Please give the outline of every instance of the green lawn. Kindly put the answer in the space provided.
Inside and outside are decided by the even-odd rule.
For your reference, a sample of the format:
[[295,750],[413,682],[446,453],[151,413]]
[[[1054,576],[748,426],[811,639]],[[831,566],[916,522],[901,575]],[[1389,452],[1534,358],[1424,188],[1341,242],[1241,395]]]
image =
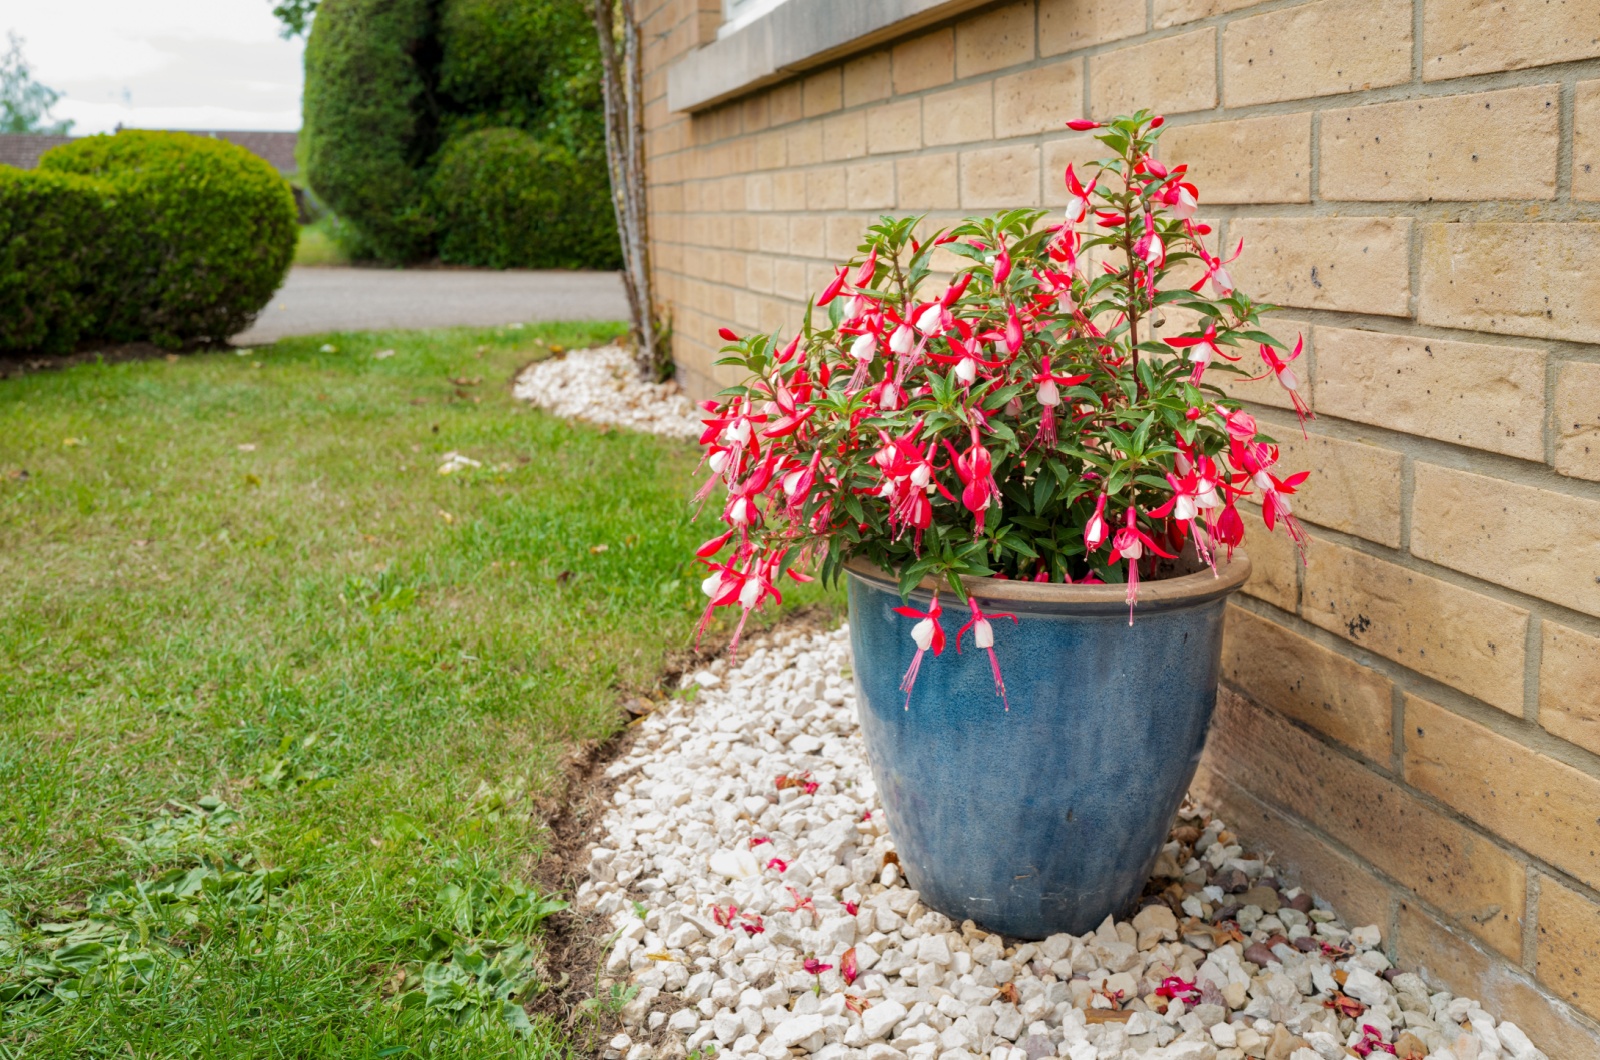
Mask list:
[[349,265],[349,256],[339,244],[333,233],[333,219],[331,215],[326,215],[316,221],[298,228],[296,248],[293,261],[295,265],[318,266]]
[[[690,549],[710,530],[685,522],[695,454],[680,443],[562,423],[511,400],[509,377],[551,343],[579,345],[613,336],[615,325],[320,336],[237,353],[72,368],[0,383],[0,976],[0,1057],[323,1057],[564,1055],[574,1046],[543,1022],[515,1031],[516,1004],[542,981],[538,923],[550,906],[530,888],[544,836],[534,800],[559,790],[563,755],[618,728],[618,689],[652,689],[665,655],[686,647],[701,601]],[[451,449],[484,465],[444,477],[436,468]]]

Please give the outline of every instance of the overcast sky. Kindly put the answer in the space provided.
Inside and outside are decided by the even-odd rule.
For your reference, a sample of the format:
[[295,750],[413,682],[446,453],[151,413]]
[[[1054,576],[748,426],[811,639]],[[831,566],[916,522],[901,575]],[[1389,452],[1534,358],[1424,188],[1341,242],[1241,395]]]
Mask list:
[[300,124],[303,41],[283,41],[271,12],[273,0],[0,0],[0,38],[10,29],[25,37],[24,52],[37,80],[63,93],[52,116],[76,120],[75,134],[111,131],[119,122],[128,127],[186,129],[296,130]]

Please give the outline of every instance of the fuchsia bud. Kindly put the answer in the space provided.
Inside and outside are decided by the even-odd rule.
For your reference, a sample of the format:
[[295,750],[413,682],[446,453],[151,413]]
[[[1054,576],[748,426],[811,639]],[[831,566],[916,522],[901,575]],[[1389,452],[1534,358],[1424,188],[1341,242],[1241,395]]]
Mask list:
[[847,275],[846,267],[839,267],[834,280],[824,289],[816,304],[820,307],[828,304],[842,291]]
[[726,327],[721,327],[718,332],[719,336],[728,342],[739,342],[739,336],[730,329]]
[[946,290],[940,301],[941,306],[948,309],[958,301],[965,292],[972,279],[972,273],[968,272],[963,274]]
[[853,281],[853,285],[859,288],[868,286],[874,277],[877,260],[877,252],[875,248],[865,260]]
[[1104,127],[1101,123],[1082,119],[1071,120],[1066,123],[1068,128],[1077,131],[1087,131]]
[[1085,526],[1084,538],[1086,549],[1091,553],[1099,549],[1106,541],[1109,531],[1104,515],[1107,499],[1106,494],[1102,494],[1097,498],[1095,510]]
[[724,547],[733,535],[734,531],[730,530],[703,543],[696,551],[696,556],[700,558],[707,558],[714,555]]

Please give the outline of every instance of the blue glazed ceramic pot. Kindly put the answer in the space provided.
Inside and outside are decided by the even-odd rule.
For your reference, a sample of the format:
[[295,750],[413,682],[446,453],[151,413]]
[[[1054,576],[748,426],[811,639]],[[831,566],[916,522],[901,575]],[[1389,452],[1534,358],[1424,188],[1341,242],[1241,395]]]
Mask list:
[[[910,633],[916,620],[893,612],[902,602],[891,577],[862,561],[848,565],[850,631],[859,714],[875,779],[904,875],[926,904],[959,922],[969,918],[990,931],[1024,939],[1092,931],[1107,915],[1124,913],[1139,896],[1197,766],[1215,703],[1226,600],[1249,577],[1249,560],[1239,552],[1221,568],[1143,584],[1131,628],[1123,586],[1054,585],[984,579],[965,582],[986,613],[1013,612],[1020,622],[994,621],[996,651],[1011,707],[1003,710],[986,655],[968,637],[957,655],[954,633],[970,616],[948,587],[941,596],[948,644],[942,657],[925,656],[908,709],[899,684],[916,651]],[[932,582],[924,582],[909,601],[926,611]]]

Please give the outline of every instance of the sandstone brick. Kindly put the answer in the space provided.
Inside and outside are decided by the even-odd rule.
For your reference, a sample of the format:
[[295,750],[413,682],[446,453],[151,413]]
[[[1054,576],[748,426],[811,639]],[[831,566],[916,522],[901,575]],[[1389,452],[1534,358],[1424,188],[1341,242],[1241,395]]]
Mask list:
[[819,116],[842,108],[842,76],[840,68],[832,67],[807,77],[802,82],[803,113],[806,118]]
[[1296,513],[1309,522],[1398,548],[1401,540],[1401,454],[1370,443],[1333,438],[1316,432],[1305,438],[1297,426],[1262,424],[1278,442],[1281,452],[1280,467],[1287,471],[1310,470],[1312,474],[1291,502]]
[[1190,179],[1197,185],[1204,203],[1301,203],[1310,201],[1310,142],[1311,120],[1309,113],[1170,127],[1162,137],[1162,156],[1169,164],[1188,163]]
[[1313,333],[1317,359],[1314,382],[1318,410],[1326,414],[1532,460],[1543,458],[1545,353],[1538,349],[1496,346],[1320,326]]
[[1600,881],[1600,825],[1595,808],[1600,805],[1600,780],[1415,695],[1405,696],[1405,778],[1410,784],[1440,799],[1485,828],[1591,886]]
[[1035,0],[1020,0],[959,23],[956,27],[956,77],[965,78],[1032,61],[1035,53]]
[[1541,626],[1542,641],[1539,684],[1539,723],[1552,734],[1600,755],[1600,686],[1600,638],[1588,635],[1546,619]]
[[1382,675],[1287,628],[1235,605],[1228,608],[1221,670],[1223,678],[1258,701],[1324,733],[1367,758],[1387,767],[1392,752],[1392,683]]
[[1070,163],[1080,176],[1087,175],[1092,162],[1105,158],[1109,151],[1089,134],[1077,134],[1049,141],[1044,144],[1044,160],[1045,179],[1044,200],[1046,204],[1054,206],[1065,206],[1067,194],[1064,179],[1065,168]]
[[1600,0],[1504,0],[1491,4],[1462,0],[1423,0],[1423,76],[1426,81],[1569,61],[1600,55]]
[[1523,707],[1523,675],[1528,612],[1477,593],[1325,540],[1313,541],[1304,576],[1302,614],[1313,623],[1367,649],[1519,716]]
[[1562,475],[1600,481],[1600,364],[1585,362],[1569,362],[1561,366],[1557,382],[1554,406],[1555,456],[1554,467]]
[[[799,216],[790,219],[790,241],[791,253],[799,256],[811,258],[822,258],[825,254],[825,227],[820,218],[809,216]],[[808,280],[808,286],[814,286],[819,290],[827,284],[829,277],[825,276],[821,284],[811,284]]]
[[951,29],[944,28],[895,46],[892,51],[893,85],[895,94],[906,94],[950,83],[954,78],[954,37]]
[[890,161],[881,161],[853,165],[847,168],[848,207],[853,210],[877,210],[893,208],[896,204],[894,163]]
[[1154,0],[1154,26],[1158,29],[1179,25],[1220,14],[1228,13],[1258,4],[1264,0]]
[[769,255],[787,254],[789,247],[788,239],[789,225],[787,218],[777,217],[762,217],[758,229],[758,249]]
[[1419,557],[1593,615],[1600,616],[1600,501],[1419,462],[1415,468],[1411,552]]
[[756,166],[760,169],[770,169],[781,168],[787,164],[787,135],[781,132],[768,132],[761,135],[755,140]]
[[1373,201],[1547,199],[1555,197],[1559,146],[1560,85],[1553,84],[1445,97],[1405,101],[1324,112],[1321,123],[1319,187],[1325,199]]
[[794,167],[810,165],[821,161],[823,156],[822,123],[810,122],[793,127],[787,131],[785,141],[788,165]]
[[764,94],[758,94],[745,99],[741,104],[743,115],[742,125],[746,133],[757,132],[770,126],[770,99]]
[[1258,797],[1312,824],[1395,880],[1405,881],[1419,896],[1502,953],[1520,956],[1526,883],[1524,867],[1495,844],[1436,811],[1390,779],[1333,750],[1276,714],[1231,697],[1220,697],[1208,750],[1217,771],[1251,790]]
[[960,158],[960,197],[962,208],[985,209],[1037,206],[1040,202],[1040,152],[1035,145],[1023,145],[962,151]]
[[843,166],[832,166],[809,170],[806,175],[807,182],[806,203],[807,209],[812,211],[841,209],[845,207],[847,201],[846,172]]
[[920,98],[911,99],[884,104],[867,110],[867,148],[870,153],[879,154],[916,150],[922,146],[922,102]]
[[897,160],[898,198],[901,209],[912,211],[935,209],[956,209],[960,204],[958,189],[958,156],[954,151],[937,154],[906,158]]
[[1050,56],[1109,42],[1144,32],[1146,25],[1146,14],[1141,5],[1123,0],[1039,0],[1038,14],[1040,55]]
[[1591,1016],[1600,1017],[1600,979],[1594,972],[1600,965],[1600,905],[1554,879],[1547,877],[1540,880],[1536,953],[1536,973],[1539,979],[1565,1001]]
[[995,134],[998,139],[1059,130],[1067,117],[1083,114],[1082,63],[1076,60],[1055,63],[998,79],[995,84]]
[[890,98],[891,92],[891,54],[885,50],[859,57],[843,64],[843,106],[849,107]]
[[1252,573],[1242,591],[1292,613],[1298,609],[1300,556],[1292,541],[1283,532],[1269,533],[1260,522],[1260,511],[1247,505],[1242,509],[1249,531],[1244,548],[1252,563]]
[[780,260],[775,264],[774,277],[774,288],[775,292],[791,299],[803,301],[808,297],[809,293],[806,282],[806,269],[803,263],[792,260]]
[[1581,200],[1600,200],[1600,79],[1579,83],[1575,89],[1573,142],[1572,197]]
[[774,174],[774,209],[791,211],[803,209],[805,201],[805,172],[798,170],[783,170]]
[[1570,1058],[1600,1056],[1600,1034],[1579,1022],[1565,1005],[1553,1001],[1507,962],[1488,954],[1464,937],[1447,929],[1414,902],[1402,899],[1399,905],[1397,939],[1394,943],[1401,967],[1418,972],[1432,987],[1479,999],[1499,1017],[1514,1022],[1550,1057]]
[[769,94],[769,112],[772,126],[785,124],[802,119],[804,114],[801,81],[795,80],[773,88]]
[[773,262],[771,258],[760,254],[748,256],[746,263],[745,285],[755,291],[770,293],[773,288]]
[[991,82],[982,82],[925,96],[923,110],[923,141],[930,146],[935,146],[986,140],[993,136],[993,86]]
[[1411,224],[1408,219],[1360,217],[1335,218],[1309,217],[1301,218],[1239,218],[1229,222],[1226,241],[1230,246],[1242,237],[1245,251],[1232,270],[1236,281],[1252,297],[1286,306],[1397,316],[1409,315],[1409,248]]
[[[1342,854],[1302,823],[1255,797],[1246,788],[1217,772],[1215,767],[1224,765],[1205,758],[1191,788],[1205,805],[1217,812],[1252,851],[1270,852],[1279,877],[1302,886],[1314,896],[1331,903],[1348,925],[1388,924],[1393,898],[1388,887],[1378,880],[1370,867]],[[1225,688],[1218,696],[1232,696]]]
[[1600,257],[1600,223],[1431,223],[1423,226],[1421,273],[1418,315],[1423,324],[1592,343],[1600,341],[1600,316],[1592,308],[1600,303],[1600,270],[1593,266]]
[[835,215],[825,219],[826,242],[826,256],[830,263],[848,261],[856,252],[864,226],[860,218],[847,215]]
[[745,178],[745,202],[747,210],[756,211],[770,211],[773,207],[773,180],[771,174],[759,174]]
[[1214,108],[1217,104],[1217,88],[1215,54],[1216,29],[1208,28],[1097,54],[1090,57],[1090,110],[1094,118],[1107,118],[1145,108],[1167,115]]
[[1412,6],[1410,0],[1320,0],[1311,3],[1231,21],[1223,34],[1223,78],[1226,105],[1232,107],[1342,93],[1402,83],[1412,76]]
[[867,120],[865,111],[854,111],[830,116],[823,121],[822,132],[823,158],[827,161],[837,161],[863,157],[867,152]]

